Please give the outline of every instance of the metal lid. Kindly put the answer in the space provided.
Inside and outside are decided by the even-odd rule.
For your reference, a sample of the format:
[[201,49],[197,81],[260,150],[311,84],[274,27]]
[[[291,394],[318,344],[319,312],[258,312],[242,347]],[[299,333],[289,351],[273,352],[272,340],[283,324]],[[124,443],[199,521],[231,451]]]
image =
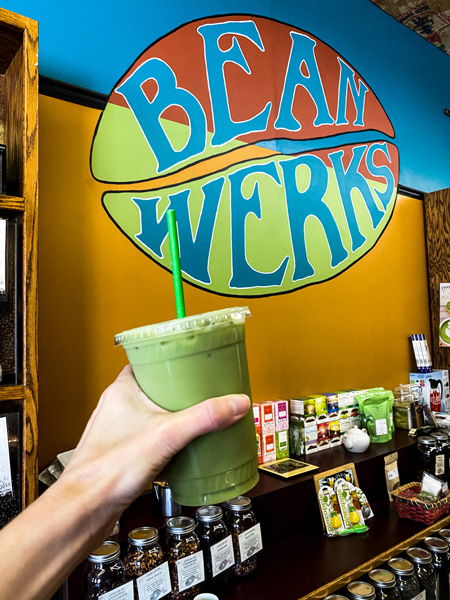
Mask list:
[[225,504],[227,509],[237,512],[239,512],[247,510],[251,508],[251,501],[248,497],[242,496],[238,496],[228,501],[227,500]]
[[351,600],[371,600],[375,599],[376,595],[375,588],[369,583],[361,581],[355,581],[347,584],[347,591]]
[[434,537],[428,537],[423,541],[427,547],[431,552],[444,553],[448,552],[449,545],[445,539]]
[[400,575],[410,575],[414,574],[414,567],[412,563],[408,560],[403,558],[391,558],[388,562],[389,567],[395,574]]
[[129,543],[135,546],[145,546],[153,543],[157,541],[159,537],[159,533],[157,529],[153,527],[140,527],[132,530],[128,535],[128,539]]
[[392,572],[385,569],[373,569],[368,575],[370,580],[373,585],[379,588],[391,588],[395,586],[396,582],[395,576]]
[[407,549],[406,553],[411,561],[417,564],[427,564],[432,562],[432,557],[431,553],[427,550],[422,548],[416,547]]
[[332,595],[328,595],[322,600],[349,600],[345,596],[337,594],[330,594]]
[[448,434],[442,431],[438,431],[430,434],[430,437],[432,437],[438,440],[443,441],[447,441],[449,437]]
[[424,445],[432,445],[436,444],[436,439],[430,436],[422,436],[417,439],[418,443],[420,443]]
[[237,323],[245,322],[245,318],[252,315],[247,307],[233,307],[191,316],[137,328],[126,331],[119,334],[115,335],[115,345],[132,343],[136,341],[156,339],[170,335],[182,333],[188,331],[214,327],[232,322]]
[[214,522],[219,521],[223,516],[223,511],[219,506],[210,505],[206,506],[199,507],[196,511],[196,520],[203,522]]
[[87,557],[90,562],[99,563],[110,562],[112,561],[120,556],[120,546],[117,542],[113,541],[106,541],[91,554]]
[[191,533],[195,528],[196,523],[194,519],[190,517],[179,516],[177,517],[173,517],[168,520],[166,525],[168,533],[178,534]]
[[450,541],[450,530],[449,528],[445,528],[443,529],[442,529],[438,532],[440,536],[442,536],[445,540]]

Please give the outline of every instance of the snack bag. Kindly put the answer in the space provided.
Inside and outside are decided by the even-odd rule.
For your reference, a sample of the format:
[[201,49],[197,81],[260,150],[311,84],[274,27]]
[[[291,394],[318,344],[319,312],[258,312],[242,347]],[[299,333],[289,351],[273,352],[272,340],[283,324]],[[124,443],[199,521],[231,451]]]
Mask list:
[[360,489],[343,479],[339,479],[336,483],[336,490],[341,511],[346,529],[348,533],[362,533],[368,530],[364,519],[374,515],[371,510],[367,511],[368,502],[366,497]]

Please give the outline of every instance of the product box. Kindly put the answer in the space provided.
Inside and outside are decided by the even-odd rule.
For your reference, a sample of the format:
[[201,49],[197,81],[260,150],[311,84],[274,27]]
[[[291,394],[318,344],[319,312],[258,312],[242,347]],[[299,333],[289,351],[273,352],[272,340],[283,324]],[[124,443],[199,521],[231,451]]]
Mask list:
[[338,412],[339,408],[338,401],[338,397],[337,393],[327,393],[323,395],[326,397],[327,407],[328,420],[333,420],[338,419]]
[[289,439],[288,430],[282,430],[275,433],[276,457],[277,460],[283,458],[289,458]]
[[290,453],[294,456],[301,456],[318,451],[318,427],[314,417],[312,423],[310,414],[306,416],[302,413],[304,405],[297,400],[293,401],[291,400],[289,404],[290,408],[289,429],[289,435]]
[[318,451],[329,449],[330,445],[329,424],[328,420],[327,422],[322,422],[317,424],[317,436],[318,444],[317,442]]
[[289,406],[288,401],[284,400],[275,400],[274,403],[275,425],[275,431],[277,432],[287,430],[289,427]]
[[329,422],[329,447],[331,448],[342,444],[341,433],[341,421],[334,419]]
[[270,433],[262,434],[262,462],[265,463],[270,462],[276,460],[275,432]]
[[255,425],[255,429],[261,429],[261,405],[256,403],[254,403],[252,408],[253,408],[254,421]]
[[261,425],[263,434],[271,433],[275,433],[275,420],[274,403],[271,401],[267,401],[260,404],[261,408]]
[[434,412],[450,412],[450,400],[449,379],[448,370],[441,370],[435,369],[430,373],[409,373],[410,384],[420,385],[424,403]]

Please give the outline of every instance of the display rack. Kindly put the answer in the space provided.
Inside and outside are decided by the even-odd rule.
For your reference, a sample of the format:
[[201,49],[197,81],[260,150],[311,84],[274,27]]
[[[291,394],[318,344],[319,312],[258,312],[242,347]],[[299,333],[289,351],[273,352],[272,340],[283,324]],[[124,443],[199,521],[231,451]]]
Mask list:
[[0,190],[4,193],[0,197],[0,217],[6,224],[6,238],[0,247],[3,277],[2,289],[0,295],[0,364],[2,368],[2,380],[0,384],[0,418],[6,418],[11,469],[12,491],[0,496],[0,527],[32,501],[37,496],[37,417],[38,395],[37,358],[37,281],[38,121],[38,22],[0,8],[0,144],[6,147],[2,160],[1,174],[4,180]]

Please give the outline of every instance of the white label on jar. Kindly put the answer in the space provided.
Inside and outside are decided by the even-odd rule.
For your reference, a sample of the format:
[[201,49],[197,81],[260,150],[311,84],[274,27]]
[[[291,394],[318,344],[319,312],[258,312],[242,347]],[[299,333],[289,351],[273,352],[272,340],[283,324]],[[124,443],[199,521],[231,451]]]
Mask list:
[[387,423],[386,419],[378,419],[375,421],[376,435],[384,435],[388,433],[388,430]]
[[445,470],[445,457],[442,453],[441,455],[436,455],[435,475],[440,475],[444,474]]
[[134,598],[133,582],[131,581],[106,593],[99,596],[99,599],[104,600],[133,600]]
[[232,536],[230,535],[212,546],[210,549],[211,553],[212,573],[213,577],[215,577],[229,568],[235,563],[232,541]]
[[198,552],[180,559],[176,563],[178,575],[178,582],[179,592],[183,591],[201,583],[205,578],[204,572],[203,551],[198,551]]
[[168,561],[166,561],[158,567],[136,579],[138,591],[139,600],[155,600],[161,598],[172,591]]
[[258,552],[262,549],[262,541],[260,524],[259,523],[254,526],[240,534],[239,534],[238,538],[241,561],[243,561],[249,558]]
[[424,590],[417,595],[412,598],[412,600],[426,600],[426,590]]
[[391,471],[388,471],[387,473],[389,481],[390,480],[394,479],[398,477],[399,477],[399,473],[398,468],[396,468]]
[[12,492],[12,484],[10,462],[6,417],[1,417],[0,420],[0,496],[4,495]]
[[6,291],[6,229],[6,219],[0,219],[0,293],[4,294]]

